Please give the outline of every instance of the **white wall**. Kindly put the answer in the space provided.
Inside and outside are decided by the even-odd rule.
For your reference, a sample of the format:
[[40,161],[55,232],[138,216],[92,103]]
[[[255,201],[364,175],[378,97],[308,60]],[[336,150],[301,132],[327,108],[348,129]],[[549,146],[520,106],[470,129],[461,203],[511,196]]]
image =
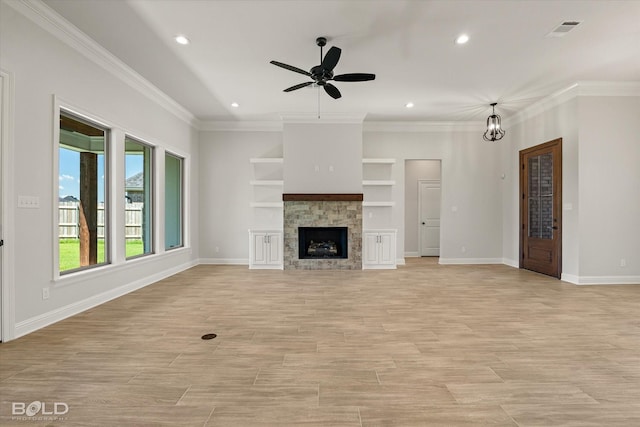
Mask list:
[[[273,189],[251,186],[249,181],[257,179],[282,179],[281,174],[273,165],[250,164],[249,158],[282,157],[282,132],[256,131],[202,131],[200,135],[200,224],[199,228],[200,240],[200,256],[206,262],[235,263],[248,264],[249,241],[248,228],[271,229],[282,229],[282,209],[272,208],[250,208],[249,203],[253,201],[265,201],[263,197],[266,192],[272,192],[274,197],[281,201],[282,187]],[[264,175],[264,170],[272,171],[275,176]]]
[[284,154],[284,193],[362,193],[362,123],[321,123],[317,124],[309,123],[285,123],[283,132]]
[[[18,209],[13,199],[6,208],[14,210],[14,242],[7,242],[14,255],[15,319],[15,335],[20,335],[146,284],[191,265],[197,257],[198,238],[192,226],[197,223],[197,163],[190,160],[197,157],[197,134],[188,123],[100,66],[53,35],[59,30],[46,31],[14,9],[2,2],[0,48],[3,69],[12,74],[15,80],[13,159],[13,195],[37,196],[41,205],[38,209]],[[64,104],[118,129],[113,137],[123,139],[125,132],[156,145],[158,157],[162,158],[165,149],[184,155],[191,175],[187,177],[188,229],[191,233],[185,238],[191,247],[165,253],[161,247],[158,254],[124,263],[124,239],[115,241],[123,245],[112,254],[116,264],[54,280],[54,249],[57,245],[57,228],[53,222],[55,206],[57,202],[54,126],[56,119],[53,96]],[[124,157],[115,156],[111,183],[118,186],[119,176],[124,184]],[[121,225],[124,230],[124,200],[116,199],[112,220],[114,227]],[[42,288],[50,288],[50,299],[42,300]],[[157,227],[164,230],[161,210],[157,216]],[[158,195],[158,205],[163,207],[161,190]],[[114,232],[115,239],[124,236],[124,232]],[[159,162],[157,170],[161,174],[163,162]],[[115,195],[125,190],[112,188]],[[115,142],[114,147],[121,146],[122,142]]]
[[[390,167],[390,179],[397,183],[383,196],[395,202],[395,207],[366,207],[363,211],[364,228],[394,228],[398,230],[397,252],[401,258],[405,251],[404,227],[405,209],[405,159],[442,159],[443,206],[441,256],[445,262],[498,262],[502,260],[501,198],[503,182],[500,178],[502,172],[499,144],[483,142],[481,132],[448,130],[440,132],[363,132],[363,158],[394,158],[397,162]],[[257,178],[257,166],[249,163],[251,157],[279,157],[283,146],[283,133],[276,131],[204,131],[200,133],[201,144],[199,153],[201,190],[200,197],[200,256],[206,262],[246,263],[248,259],[248,242],[247,229],[252,228],[282,228],[281,210],[272,208],[250,208],[249,204],[262,190],[249,186],[249,181]],[[353,163],[353,168],[362,170],[361,159]],[[285,168],[289,157],[285,154]],[[463,245],[467,252],[460,251]]]
[[[579,133],[579,187],[580,209],[579,274],[582,282],[609,281],[609,277],[628,276],[640,277],[640,96],[609,97],[584,96],[579,99],[578,113],[580,126]],[[620,266],[623,258],[626,262],[626,267]]]
[[[396,203],[387,228],[398,228],[398,253],[403,254],[405,250],[405,181],[405,159],[438,159],[442,161],[442,206],[440,263],[475,262],[502,262],[502,220],[501,211],[502,201],[501,158],[499,145],[482,140],[481,131],[452,130],[411,132],[365,131],[363,142],[364,158],[377,157],[398,159],[393,169],[393,178],[397,183],[393,192],[393,199]],[[366,209],[365,219],[369,218]]]

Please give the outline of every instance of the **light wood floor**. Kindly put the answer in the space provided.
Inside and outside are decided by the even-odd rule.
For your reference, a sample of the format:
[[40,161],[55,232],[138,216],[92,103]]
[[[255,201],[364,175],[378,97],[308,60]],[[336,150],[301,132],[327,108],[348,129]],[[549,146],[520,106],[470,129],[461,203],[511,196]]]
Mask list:
[[[402,426],[425,425],[448,426],[640,426],[640,286],[577,286],[505,266],[439,266],[436,259],[408,259],[408,265],[394,271],[251,271],[242,266],[200,266],[29,335],[0,345],[0,424],[24,426],[28,422],[11,419],[11,402],[65,402],[70,410],[60,421],[42,420],[41,424],[72,426],[159,425],[192,426]],[[213,341],[200,340],[205,333],[219,334]]]

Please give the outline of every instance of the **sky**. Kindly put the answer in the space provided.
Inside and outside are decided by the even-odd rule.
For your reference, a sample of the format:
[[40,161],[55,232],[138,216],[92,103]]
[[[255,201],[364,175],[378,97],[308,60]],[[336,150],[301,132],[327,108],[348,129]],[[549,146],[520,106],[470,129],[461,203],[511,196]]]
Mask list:
[[[80,160],[80,154],[76,151],[61,148],[59,151],[59,197],[73,196],[79,200],[79,182],[80,174],[79,170]],[[128,178],[138,173],[143,171],[143,156],[140,154],[126,154],[126,169],[125,176]],[[98,155],[98,175],[99,179],[98,184],[98,202],[103,202],[105,185],[104,174],[104,155]]]

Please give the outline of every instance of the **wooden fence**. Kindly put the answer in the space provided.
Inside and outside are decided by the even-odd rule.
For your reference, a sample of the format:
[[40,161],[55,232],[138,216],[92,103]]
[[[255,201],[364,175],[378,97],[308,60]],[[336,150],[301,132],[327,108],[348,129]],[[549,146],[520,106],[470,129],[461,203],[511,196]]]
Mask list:
[[[79,202],[59,202],[59,239],[77,239],[79,236]],[[144,203],[127,203],[125,210],[125,233],[126,239],[142,239],[142,229],[143,209]],[[98,238],[104,238],[104,203],[98,203]]]

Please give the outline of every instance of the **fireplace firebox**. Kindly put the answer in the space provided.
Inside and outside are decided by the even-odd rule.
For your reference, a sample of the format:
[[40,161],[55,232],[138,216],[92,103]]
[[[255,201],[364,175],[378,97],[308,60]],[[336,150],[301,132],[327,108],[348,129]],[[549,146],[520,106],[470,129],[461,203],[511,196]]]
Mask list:
[[299,247],[299,259],[348,259],[348,227],[298,227]]

